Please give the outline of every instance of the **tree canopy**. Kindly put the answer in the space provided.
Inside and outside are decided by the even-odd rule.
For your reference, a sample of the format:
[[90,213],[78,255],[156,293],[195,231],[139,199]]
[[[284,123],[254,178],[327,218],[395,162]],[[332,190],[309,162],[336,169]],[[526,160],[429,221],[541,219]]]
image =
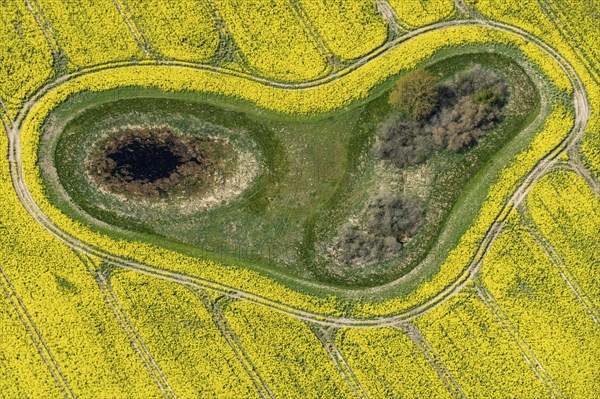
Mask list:
[[389,100],[390,104],[398,108],[410,116],[413,120],[421,120],[429,116],[436,108],[438,97],[438,81],[432,74],[425,70],[416,70],[405,75],[398,79],[394,88],[390,94]]

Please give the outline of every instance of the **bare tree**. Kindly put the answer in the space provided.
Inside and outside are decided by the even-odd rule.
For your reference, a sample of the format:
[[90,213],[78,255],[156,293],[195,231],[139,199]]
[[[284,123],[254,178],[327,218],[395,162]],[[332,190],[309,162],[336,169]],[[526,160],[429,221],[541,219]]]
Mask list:
[[423,125],[413,121],[404,121],[396,119],[390,119],[383,123],[379,130],[375,147],[375,155],[378,159],[387,160],[395,166],[399,168],[403,168],[421,163],[427,159],[434,148],[430,135],[424,128]]
[[372,199],[368,204],[365,211],[366,220],[364,229],[349,225],[343,227],[336,244],[336,250],[338,261],[345,264],[367,264],[388,259],[398,252],[410,239],[416,235],[423,221],[423,205],[421,200],[415,197],[400,197],[390,194],[382,194]]

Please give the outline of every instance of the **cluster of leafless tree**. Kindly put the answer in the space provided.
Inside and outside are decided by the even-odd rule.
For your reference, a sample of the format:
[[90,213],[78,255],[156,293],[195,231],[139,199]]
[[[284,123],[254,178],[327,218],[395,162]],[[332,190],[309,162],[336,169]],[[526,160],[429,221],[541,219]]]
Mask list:
[[461,74],[454,81],[440,86],[434,76],[423,70],[410,73],[399,80],[390,96],[390,102],[410,118],[395,116],[386,121],[380,128],[375,149],[377,158],[388,161],[400,168],[418,164],[426,160],[435,149],[444,148],[451,151],[458,151],[473,146],[500,118],[502,108],[506,102],[507,92],[506,84],[493,72],[480,66],[476,66]]
[[[436,150],[461,151],[474,145],[500,118],[507,96],[507,87],[503,80],[493,72],[478,65],[459,75],[449,83],[439,84],[436,78],[425,70],[418,70],[400,78],[390,95],[389,102],[400,111],[383,123],[378,132],[375,148],[375,157],[399,168],[404,168],[422,163]],[[422,200],[411,196],[402,197],[390,194],[382,194],[371,199],[364,210],[361,227],[350,223],[344,226],[335,244],[335,257],[338,262],[344,264],[365,265],[388,259],[398,252],[418,231],[423,222],[424,212]]]

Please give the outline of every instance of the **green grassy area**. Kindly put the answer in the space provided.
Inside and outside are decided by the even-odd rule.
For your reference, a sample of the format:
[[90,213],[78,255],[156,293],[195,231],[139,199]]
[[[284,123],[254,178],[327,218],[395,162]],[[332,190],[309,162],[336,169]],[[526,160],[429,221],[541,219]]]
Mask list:
[[[160,91],[152,89],[125,88],[99,93],[83,93],[73,96],[54,111],[45,126],[57,134],[44,134],[39,154],[50,199],[69,216],[113,237],[141,240],[193,255],[258,270],[300,290],[324,294],[302,283],[316,280],[324,283],[334,290],[379,285],[404,275],[424,260],[429,265],[420,276],[399,289],[405,291],[433,273],[473,220],[488,188],[504,165],[530,141],[536,131],[531,129],[522,137],[518,133],[533,121],[540,111],[540,96],[522,69],[507,57],[470,48],[460,55],[444,50],[423,65],[444,80],[476,63],[492,68],[519,89],[512,93],[511,101],[520,106],[510,110],[503,122],[472,150],[462,154],[440,152],[427,163],[432,179],[424,191],[427,195],[427,221],[421,231],[397,257],[359,273],[349,267],[344,270],[346,278],[332,277],[327,270],[333,266],[317,250],[333,238],[341,225],[368,200],[374,181],[374,162],[371,150],[377,127],[390,111],[387,101],[387,94],[395,79],[390,79],[374,89],[369,99],[327,114],[298,117],[278,114],[242,101],[206,94]],[[121,204],[91,187],[81,172],[82,158],[98,136],[92,132],[102,132],[115,124],[167,123],[185,134],[200,134],[207,130],[232,138],[236,145],[253,153],[261,165],[259,175],[242,195],[222,207],[183,214],[176,208]],[[405,171],[408,179],[417,169]],[[51,165],[54,161],[58,171],[56,175]]]

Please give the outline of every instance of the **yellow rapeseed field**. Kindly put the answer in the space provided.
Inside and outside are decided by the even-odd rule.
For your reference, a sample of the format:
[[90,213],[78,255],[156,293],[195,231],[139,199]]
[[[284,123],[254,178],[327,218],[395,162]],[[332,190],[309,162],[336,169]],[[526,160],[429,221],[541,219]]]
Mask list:
[[[0,5],[0,191],[0,398],[393,398],[491,398],[600,398],[600,98],[600,46],[597,20],[600,10],[594,2],[490,0],[424,1],[382,0],[209,0],[176,2],[131,0],[5,0]],[[510,54],[554,91],[554,98],[543,95],[539,127],[531,133],[532,140],[488,183],[484,202],[471,205],[474,221],[428,277],[415,276],[406,290],[369,289],[370,295],[317,285],[309,292],[250,269],[201,259],[144,242],[116,239],[67,216],[51,201],[42,179],[37,151],[50,113],[77,93],[97,93],[134,87],[212,95],[250,102],[266,110],[290,116],[329,114],[369,98],[390,78],[414,69],[436,56],[473,48]]]

